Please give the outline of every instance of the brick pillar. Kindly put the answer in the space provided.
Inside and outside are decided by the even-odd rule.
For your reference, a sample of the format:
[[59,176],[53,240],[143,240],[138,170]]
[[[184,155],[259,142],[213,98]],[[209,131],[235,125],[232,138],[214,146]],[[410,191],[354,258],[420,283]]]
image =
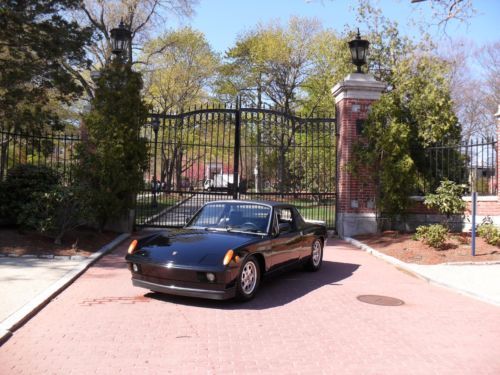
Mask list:
[[337,186],[336,227],[340,237],[347,237],[359,234],[376,233],[377,225],[375,205],[375,186],[363,174],[363,169],[356,174],[349,172],[347,167],[353,158],[353,145],[360,135],[360,131],[366,118],[371,105],[379,99],[386,86],[383,82],[376,81],[371,74],[352,73],[341,82],[334,86],[332,90],[336,103],[336,113],[338,134],[337,153]]

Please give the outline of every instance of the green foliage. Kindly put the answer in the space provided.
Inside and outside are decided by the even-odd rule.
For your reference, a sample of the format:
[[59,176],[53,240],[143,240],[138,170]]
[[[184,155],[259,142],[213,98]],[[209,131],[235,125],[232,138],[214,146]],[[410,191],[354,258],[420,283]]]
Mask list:
[[387,110],[397,114],[400,110],[390,95],[385,95],[373,106],[368,123],[365,127],[363,133],[365,140],[355,145],[356,151],[356,158],[354,166],[354,171],[367,165],[373,166],[373,182],[378,188],[377,207],[386,214],[396,214],[404,212],[410,203],[409,199],[414,185],[416,176],[415,169],[415,164],[411,156],[410,144],[411,132],[410,126],[395,118],[391,121],[387,121]]
[[331,90],[335,85],[343,80],[348,74],[352,72],[352,64],[349,49],[345,47],[350,39],[348,35],[339,35],[331,30],[323,30],[316,34],[313,42],[311,46],[310,63],[312,67],[310,74],[305,80],[302,89],[305,93],[301,99],[301,105],[305,113],[318,112],[330,113],[335,107],[335,98],[331,94]]
[[[147,69],[145,73],[146,91],[146,100],[159,112],[179,112],[184,108],[205,102],[207,97],[207,92],[213,81],[219,64],[219,60],[202,33],[189,28],[184,28],[179,30],[167,32],[162,36],[147,43],[143,53],[145,57],[149,56]],[[160,49],[162,53],[154,53]]]
[[324,30],[316,20],[297,17],[292,17],[286,25],[275,24],[259,25],[240,37],[234,46],[226,53],[225,62],[220,68],[216,87],[218,95],[225,99],[233,99],[237,95],[241,95],[244,103],[259,107],[265,103],[274,105],[286,111],[300,111],[304,113],[319,112],[332,112],[335,105],[334,100],[330,93],[331,88],[347,74],[352,68],[346,43],[346,39],[329,30]]
[[393,67],[393,75],[391,81],[391,90],[373,105],[363,131],[363,139],[356,147],[357,160],[355,165],[372,165],[377,178],[376,182],[379,188],[376,206],[383,212],[389,214],[403,214],[410,204],[409,198],[420,181],[427,176],[428,165],[424,155],[424,148],[439,141],[459,139],[460,129],[453,111],[443,62],[435,57],[413,55],[406,58]]
[[33,193],[31,200],[23,206],[19,215],[19,220],[25,226],[33,229],[41,233],[53,236],[56,244],[61,244],[62,237],[68,231],[82,224],[85,214],[85,210],[87,206],[85,203],[85,192],[78,187],[54,186],[49,191]]
[[122,64],[118,61],[114,61],[102,70],[92,104],[92,110],[84,119],[88,134],[88,139],[80,144],[77,150],[79,162],[76,172],[77,182],[86,189],[89,195],[89,205],[99,228],[103,229],[109,219],[117,218],[133,207],[135,194],[143,187],[143,174],[147,166],[147,151],[145,139],[139,137],[140,128],[145,123],[149,110],[141,95],[142,83],[141,74],[132,71],[129,65]]
[[[373,106],[364,127],[363,138],[355,147],[357,160],[352,165],[355,171],[364,165],[370,165],[374,182],[378,188],[377,207],[382,213],[390,215],[404,214],[411,204],[409,197],[425,186],[431,186],[435,183],[429,172],[425,148],[441,142],[457,142],[460,138],[460,127],[453,111],[449,83],[449,65],[442,59],[433,54],[433,45],[424,34],[421,44],[416,44],[400,34],[398,24],[385,18],[381,10],[374,7],[370,1],[359,1],[358,18],[368,25],[369,32],[367,36],[371,43],[370,48],[369,70],[379,79],[387,83],[387,91]],[[459,160],[459,153],[449,156],[451,160]],[[448,165],[444,159],[442,165]]]
[[493,245],[497,246],[500,245],[500,229],[496,227],[492,224],[482,224],[477,227],[477,233],[480,237],[484,238],[487,243]]
[[55,127],[59,127],[58,107],[52,103],[69,103],[83,90],[72,77],[68,70],[84,67],[87,63],[85,49],[91,42],[92,28],[83,28],[75,21],[69,21],[63,16],[67,12],[78,9],[81,4],[81,0],[27,0],[22,2],[16,1],[3,1],[0,7],[0,85],[0,116],[4,127],[12,129],[39,129],[48,125]]
[[435,248],[439,248],[442,247],[446,240],[448,232],[448,229],[444,226],[440,224],[432,224],[434,225],[422,226],[417,227],[416,232],[414,237],[419,240],[421,240],[428,245]]
[[10,169],[4,182],[0,183],[0,217],[7,222],[12,223],[23,224],[22,220],[18,217],[24,206],[30,203],[35,199],[36,194],[47,192],[60,183],[60,178],[57,172],[49,167],[25,164],[21,164]]
[[464,212],[466,205],[462,198],[465,188],[463,185],[459,185],[452,181],[442,180],[440,185],[436,190],[436,194],[430,194],[426,195],[424,202],[425,205],[430,208],[437,209],[441,214],[446,215],[448,219],[452,215],[462,214]]

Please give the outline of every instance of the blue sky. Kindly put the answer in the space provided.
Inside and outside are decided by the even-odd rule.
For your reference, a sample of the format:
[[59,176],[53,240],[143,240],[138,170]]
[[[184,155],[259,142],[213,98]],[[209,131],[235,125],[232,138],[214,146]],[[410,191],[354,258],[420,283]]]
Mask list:
[[[325,27],[341,31],[347,26],[353,29],[359,26],[362,32],[365,26],[356,23],[354,12],[350,8],[356,5],[357,1],[341,0],[316,0],[312,1],[302,0],[200,0],[199,5],[195,7],[196,14],[193,18],[183,23],[203,32],[215,51],[222,53],[233,45],[239,34],[251,29],[260,22],[265,23],[277,21],[284,23],[292,16],[314,17],[320,20]],[[473,0],[474,5],[478,12],[468,25],[453,23],[449,24],[446,31],[450,38],[468,38],[479,45],[488,42],[492,42],[500,39],[500,0]],[[417,36],[416,30],[410,26],[409,21],[411,15],[422,16],[430,21],[428,4],[424,3],[416,4],[411,4],[409,0],[380,0],[379,4],[386,17],[397,20],[403,30],[410,36]],[[430,28],[432,35],[446,40],[446,36]],[[171,18],[171,27],[178,27],[177,23]]]

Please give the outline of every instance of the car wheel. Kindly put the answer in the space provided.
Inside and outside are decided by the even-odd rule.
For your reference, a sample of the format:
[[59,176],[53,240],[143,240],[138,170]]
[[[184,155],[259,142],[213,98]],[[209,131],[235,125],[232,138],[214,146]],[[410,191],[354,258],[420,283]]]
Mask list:
[[315,239],[311,247],[311,255],[306,265],[306,269],[313,272],[317,271],[321,268],[323,256],[323,244],[321,240],[319,239]]
[[238,278],[237,283],[237,298],[242,301],[248,301],[254,297],[258,289],[260,282],[261,275],[260,274],[260,268],[257,260],[253,256],[249,256],[246,260],[242,265]]

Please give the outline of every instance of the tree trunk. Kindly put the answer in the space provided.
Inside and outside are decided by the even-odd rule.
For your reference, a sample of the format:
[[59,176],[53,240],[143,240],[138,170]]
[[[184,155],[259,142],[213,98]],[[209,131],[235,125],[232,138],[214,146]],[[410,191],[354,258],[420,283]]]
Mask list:
[[177,156],[175,164],[176,185],[176,190],[182,190],[182,167],[183,157],[183,153],[182,149],[180,149]]

